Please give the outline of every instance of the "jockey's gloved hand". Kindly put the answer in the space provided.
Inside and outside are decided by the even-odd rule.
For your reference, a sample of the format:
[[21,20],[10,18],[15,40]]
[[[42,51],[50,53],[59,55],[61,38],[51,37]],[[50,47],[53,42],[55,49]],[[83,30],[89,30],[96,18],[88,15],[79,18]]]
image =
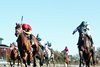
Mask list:
[[72,34],[73,34],[74,36],[75,32],[74,30]]

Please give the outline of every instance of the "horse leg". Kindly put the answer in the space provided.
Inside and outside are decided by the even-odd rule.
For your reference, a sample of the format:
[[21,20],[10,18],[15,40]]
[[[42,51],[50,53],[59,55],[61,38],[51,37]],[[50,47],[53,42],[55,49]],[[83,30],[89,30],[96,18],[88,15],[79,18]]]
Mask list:
[[43,66],[44,60],[45,59],[40,59],[40,66]]
[[30,67],[31,59],[31,55],[32,54],[28,53],[27,59],[27,63]]
[[23,63],[25,64],[25,67],[27,67],[26,61],[27,60],[23,59]]
[[95,65],[95,59],[94,50],[92,48],[91,52],[92,56],[91,58],[93,59],[91,60],[93,65]]
[[64,67],[68,67],[67,62],[66,64],[66,60],[64,63]]
[[12,67],[12,60],[10,58],[9,62],[10,60],[10,66]]
[[40,60],[39,65],[40,63],[40,67],[42,66],[42,61],[43,60],[39,59]]
[[18,57],[18,64],[17,64],[19,67],[19,64],[21,61],[20,57]]
[[66,63],[65,62],[65,67],[68,67]]
[[43,66],[44,61],[44,57],[43,57],[39,55],[40,56],[35,57],[39,59],[39,61],[40,67]]
[[81,67],[81,64],[83,60],[82,57],[83,59],[83,55],[82,51],[79,51],[80,58],[80,62],[79,67]]
[[52,60],[54,67],[55,67],[55,63],[53,57]]
[[43,66],[44,60],[44,56],[41,52],[40,59],[40,65]]
[[50,65],[49,60],[47,60],[47,67],[51,66]]
[[34,55],[33,58],[33,67],[34,67],[38,66],[36,64],[36,60]]
[[90,67],[90,61],[88,61],[90,60],[86,61],[86,67]]
[[15,60],[13,60],[13,67],[14,67],[15,63]]

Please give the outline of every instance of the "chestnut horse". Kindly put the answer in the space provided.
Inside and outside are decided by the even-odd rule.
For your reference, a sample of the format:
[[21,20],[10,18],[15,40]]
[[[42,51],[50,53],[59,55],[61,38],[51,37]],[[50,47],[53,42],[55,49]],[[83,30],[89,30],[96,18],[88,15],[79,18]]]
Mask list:
[[83,66],[85,63],[86,67],[90,67],[90,58],[92,57],[91,46],[91,42],[88,37],[84,34],[81,34],[82,41],[80,49],[82,50],[80,51],[79,52],[80,59],[80,63],[79,67],[81,67],[81,63],[83,63]]
[[[16,22],[15,33],[15,35],[18,36],[17,43],[18,43],[18,47],[22,60],[23,58],[23,62],[25,65],[25,67],[27,67],[27,65],[28,63],[29,67],[32,60],[33,59],[33,67],[37,66],[36,65],[35,58],[37,55],[40,61],[40,67],[43,65],[42,62],[41,58],[42,58],[43,55],[42,54],[40,51],[41,51],[38,45],[38,42],[34,35],[32,35],[32,38],[34,42],[34,45],[31,45],[30,41],[27,37],[25,33],[22,29],[21,24],[17,24]],[[27,62],[27,64],[25,63]],[[33,51],[33,52],[32,53],[32,51]],[[32,57],[33,57],[33,58],[32,58]]]
[[[20,60],[21,62],[19,55],[18,54],[18,50],[17,50],[15,45],[13,44],[14,43],[10,44],[10,63],[11,67],[14,67],[16,59],[18,62],[18,67],[19,65]],[[12,61],[13,63],[14,64],[11,63]]]
[[67,67],[69,67],[67,66],[71,63],[70,62],[69,56],[67,52],[64,52],[64,66]]

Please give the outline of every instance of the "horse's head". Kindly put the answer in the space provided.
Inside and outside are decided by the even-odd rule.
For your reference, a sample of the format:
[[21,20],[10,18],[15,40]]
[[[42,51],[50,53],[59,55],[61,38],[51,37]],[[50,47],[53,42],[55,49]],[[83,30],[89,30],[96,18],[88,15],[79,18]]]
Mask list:
[[12,43],[10,43],[10,48],[11,50],[15,48],[16,46],[14,42]]
[[15,35],[17,38],[22,31],[22,27],[21,24],[16,23],[15,30]]

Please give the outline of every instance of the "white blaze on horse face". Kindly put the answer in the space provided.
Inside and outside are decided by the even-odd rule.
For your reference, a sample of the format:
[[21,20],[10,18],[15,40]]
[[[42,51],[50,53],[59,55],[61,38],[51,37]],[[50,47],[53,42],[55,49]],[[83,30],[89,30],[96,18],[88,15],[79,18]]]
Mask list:
[[13,44],[10,48],[10,50],[13,50],[14,49],[14,45]]

